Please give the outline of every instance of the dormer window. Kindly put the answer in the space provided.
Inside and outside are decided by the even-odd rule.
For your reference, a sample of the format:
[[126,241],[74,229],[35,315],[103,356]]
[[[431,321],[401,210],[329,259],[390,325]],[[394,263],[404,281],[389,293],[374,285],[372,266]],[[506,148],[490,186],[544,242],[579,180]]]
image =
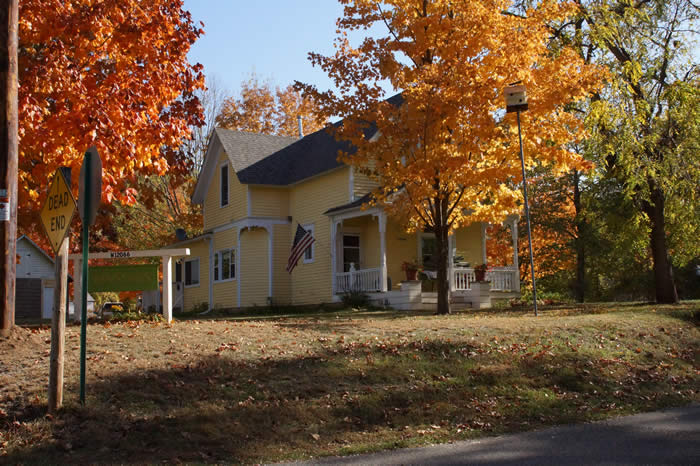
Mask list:
[[223,164],[220,168],[220,203],[221,207],[227,206],[229,202],[229,187],[228,168],[228,164]]

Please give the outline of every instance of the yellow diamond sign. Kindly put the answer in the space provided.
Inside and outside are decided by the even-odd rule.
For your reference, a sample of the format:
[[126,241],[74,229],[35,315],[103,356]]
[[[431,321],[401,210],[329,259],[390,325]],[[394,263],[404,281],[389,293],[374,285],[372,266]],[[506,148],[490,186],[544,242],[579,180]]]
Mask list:
[[41,220],[54,251],[57,253],[62,241],[69,229],[76,208],[76,204],[71,191],[61,171],[57,170],[54,176],[45,202],[40,213]]

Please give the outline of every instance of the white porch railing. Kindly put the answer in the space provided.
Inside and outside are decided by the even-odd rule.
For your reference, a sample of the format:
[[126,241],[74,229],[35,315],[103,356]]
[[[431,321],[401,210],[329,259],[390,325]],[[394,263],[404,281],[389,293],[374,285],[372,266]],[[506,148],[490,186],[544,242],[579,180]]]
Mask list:
[[349,272],[336,273],[336,292],[341,293],[353,291],[359,291],[368,292],[381,290],[380,268],[375,268],[355,270],[352,266]]
[[476,281],[474,272],[474,268],[454,268],[454,290],[458,291],[469,290],[471,289],[471,283]]
[[[516,268],[512,267],[494,267],[489,270],[486,275],[486,280],[491,282],[491,291],[515,291],[518,278],[518,272]],[[476,280],[473,268],[454,268],[454,289],[457,291],[471,290],[471,283],[475,282]]]

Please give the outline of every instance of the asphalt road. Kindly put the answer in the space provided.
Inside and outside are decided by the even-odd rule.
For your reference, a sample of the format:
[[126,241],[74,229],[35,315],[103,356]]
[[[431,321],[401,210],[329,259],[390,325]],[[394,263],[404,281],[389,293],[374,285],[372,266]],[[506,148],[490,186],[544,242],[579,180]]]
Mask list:
[[443,445],[383,452],[374,454],[327,458],[300,464],[313,464],[336,465],[347,464],[360,465],[407,465],[411,464],[432,465],[472,464],[491,465],[523,465],[620,464],[673,464],[700,465],[700,405],[692,405],[687,407],[630,416],[595,423],[563,426],[537,431]]

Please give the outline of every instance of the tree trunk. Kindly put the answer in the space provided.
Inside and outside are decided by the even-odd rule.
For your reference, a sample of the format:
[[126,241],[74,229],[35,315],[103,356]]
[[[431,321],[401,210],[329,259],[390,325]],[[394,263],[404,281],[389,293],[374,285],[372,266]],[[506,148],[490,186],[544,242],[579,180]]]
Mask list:
[[679,300],[673,277],[672,265],[668,253],[665,228],[665,198],[663,193],[653,180],[649,180],[650,194],[650,201],[644,201],[642,207],[649,219],[651,224],[650,245],[652,253],[656,302],[665,304],[678,303]]
[[574,289],[576,302],[583,303],[585,298],[585,236],[586,224],[582,214],[581,195],[579,186],[580,180],[580,174],[576,169],[573,174],[574,194],[573,200],[576,214],[575,226],[576,232],[575,244],[576,256],[576,279]]
[[434,228],[434,232],[436,237],[437,261],[437,314],[450,314],[449,291],[449,282],[448,271],[449,251],[448,228],[443,226]]

